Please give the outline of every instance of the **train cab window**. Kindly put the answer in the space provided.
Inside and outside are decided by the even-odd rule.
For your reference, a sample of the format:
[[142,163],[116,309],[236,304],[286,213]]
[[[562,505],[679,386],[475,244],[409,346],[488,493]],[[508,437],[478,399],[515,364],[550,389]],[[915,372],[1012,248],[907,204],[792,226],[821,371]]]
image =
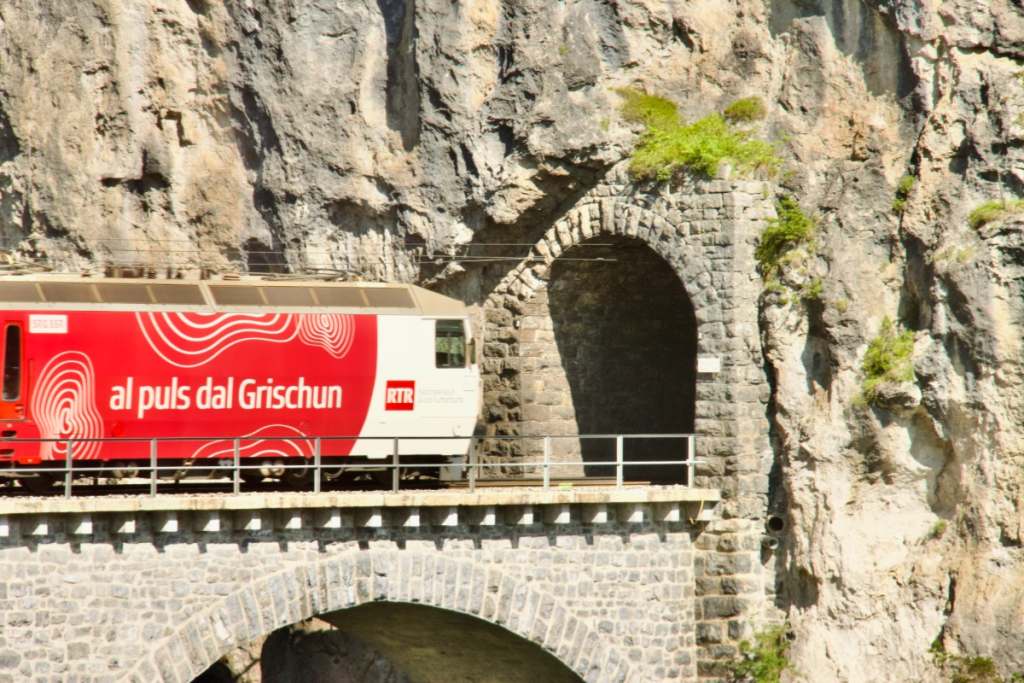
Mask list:
[[466,364],[466,337],[462,320],[436,320],[435,340],[436,368],[464,368]]
[[21,359],[22,355],[21,344],[21,327],[17,325],[8,325],[5,330],[4,339],[4,358],[2,392],[2,401],[15,401],[20,398],[21,378]]

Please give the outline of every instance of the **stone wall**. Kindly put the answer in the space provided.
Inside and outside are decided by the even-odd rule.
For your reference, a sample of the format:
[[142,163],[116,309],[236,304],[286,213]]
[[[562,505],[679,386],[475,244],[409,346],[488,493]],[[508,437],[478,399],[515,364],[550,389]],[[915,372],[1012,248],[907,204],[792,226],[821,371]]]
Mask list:
[[[206,504],[172,497],[153,499],[154,512],[109,512],[13,515],[2,518],[4,534],[0,534],[0,682],[35,678],[188,682],[233,649],[278,629],[313,617],[377,601],[428,605],[477,617],[539,644],[587,681],[693,681],[696,673],[693,536],[701,532],[695,495],[660,493],[661,500],[692,500],[688,503],[553,505],[443,508],[269,509],[236,510],[247,498],[209,497]],[[110,511],[139,505],[134,501],[116,500]],[[455,505],[452,493],[439,493],[447,504]],[[424,505],[425,494],[408,494]],[[188,507],[211,509],[172,510],[178,504]]]

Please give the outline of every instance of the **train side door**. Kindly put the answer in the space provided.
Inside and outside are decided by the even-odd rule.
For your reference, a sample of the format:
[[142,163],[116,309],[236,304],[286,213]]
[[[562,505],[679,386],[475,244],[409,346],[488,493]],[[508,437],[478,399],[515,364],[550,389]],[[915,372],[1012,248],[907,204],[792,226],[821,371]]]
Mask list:
[[2,373],[0,380],[0,420],[19,420],[24,419],[25,385],[24,369],[25,363],[24,330],[21,322],[8,321],[3,324]]

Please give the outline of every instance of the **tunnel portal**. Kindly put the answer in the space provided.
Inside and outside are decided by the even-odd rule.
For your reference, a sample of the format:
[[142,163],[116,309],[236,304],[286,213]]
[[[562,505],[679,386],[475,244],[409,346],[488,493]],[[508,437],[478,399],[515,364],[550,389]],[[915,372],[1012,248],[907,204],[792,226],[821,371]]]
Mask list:
[[[564,439],[556,437],[578,434],[644,434],[693,433],[694,426],[697,339],[694,309],[680,280],[669,264],[640,240],[603,235],[566,251],[552,265],[546,287],[540,287],[526,305],[521,324],[518,349],[521,359],[522,434],[555,436],[551,443],[555,461],[581,463],[587,476],[614,476],[615,444],[612,439]],[[680,460],[686,456],[686,442],[681,439],[627,439],[623,445],[625,461]],[[625,467],[625,479],[671,483],[685,480],[682,467],[633,465]],[[563,467],[554,476],[579,475],[579,468]]]

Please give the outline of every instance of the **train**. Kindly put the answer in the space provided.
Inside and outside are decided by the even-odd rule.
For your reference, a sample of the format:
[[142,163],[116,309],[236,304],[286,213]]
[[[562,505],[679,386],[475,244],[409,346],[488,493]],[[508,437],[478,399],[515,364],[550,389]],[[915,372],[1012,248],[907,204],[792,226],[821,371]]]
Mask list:
[[70,459],[73,476],[126,476],[157,460],[161,471],[175,477],[239,459],[247,482],[274,477],[303,481],[313,460],[379,472],[381,460],[457,462],[468,450],[482,399],[476,347],[469,312],[464,303],[413,285],[261,279],[181,281],[34,275],[0,277],[2,380],[0,384],[0,472],[35,493],[51,489]]

